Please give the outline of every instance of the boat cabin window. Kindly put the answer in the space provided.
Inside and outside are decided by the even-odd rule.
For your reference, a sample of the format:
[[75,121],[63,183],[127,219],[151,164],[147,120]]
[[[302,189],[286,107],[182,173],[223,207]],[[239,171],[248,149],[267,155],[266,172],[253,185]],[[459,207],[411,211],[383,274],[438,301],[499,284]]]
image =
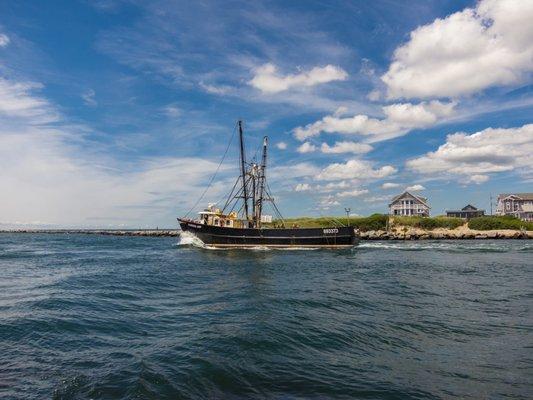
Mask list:
[[215,219],[214,221],[214,225],[218,226],[219,224],[219,219]]
[[226,226],[231,226],[231,221],[229,220],[226,221]]

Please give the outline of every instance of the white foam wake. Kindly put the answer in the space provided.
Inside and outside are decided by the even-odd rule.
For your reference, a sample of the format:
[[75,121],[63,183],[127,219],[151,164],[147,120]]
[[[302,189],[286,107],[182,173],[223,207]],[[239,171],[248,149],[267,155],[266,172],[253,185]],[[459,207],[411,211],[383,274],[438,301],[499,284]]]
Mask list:
[[202,248],[206,248],[207,247],[204,242],[194,235],[189,232],[182,231],[179,236],[177,245],[180,246],[193,246]]

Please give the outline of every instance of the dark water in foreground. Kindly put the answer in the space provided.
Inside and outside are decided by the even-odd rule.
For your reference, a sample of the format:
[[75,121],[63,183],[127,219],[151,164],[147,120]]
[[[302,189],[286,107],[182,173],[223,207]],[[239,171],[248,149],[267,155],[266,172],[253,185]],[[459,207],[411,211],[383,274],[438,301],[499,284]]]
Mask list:
[[365,243],[354,251],[213,251],[176,245],[176,238],[146,238],[81,235],[21,235],[0,234],[0,398],[40,399],[273,398],[351,398],[374,399],[501,398],[524,399],[533,397],[533,241],[463,241],[453,242]]

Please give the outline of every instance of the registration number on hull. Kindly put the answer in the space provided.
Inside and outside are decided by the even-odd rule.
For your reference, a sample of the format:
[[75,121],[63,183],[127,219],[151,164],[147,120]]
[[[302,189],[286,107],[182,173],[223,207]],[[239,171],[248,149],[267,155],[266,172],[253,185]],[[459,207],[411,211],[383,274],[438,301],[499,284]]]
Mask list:
[[339,230],[335,228],[330,228],[328,229],[323,229],[323,234],[335,234],[339,233]]

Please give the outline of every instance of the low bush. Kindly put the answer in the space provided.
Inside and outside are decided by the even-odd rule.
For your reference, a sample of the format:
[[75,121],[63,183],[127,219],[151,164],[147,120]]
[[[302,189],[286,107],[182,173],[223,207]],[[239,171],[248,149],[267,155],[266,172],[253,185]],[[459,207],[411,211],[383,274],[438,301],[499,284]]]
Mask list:
[[432,230],[437,228],[441,228],[454,229],[462,225],[466,222],[460,218],[446,217],[442,216],[436,217],[431,218],[431,217],[407,216],[394,216],[393,219],[393,224],[397,226],[407,226],[419,228],[427,230]]
[[[374,214],[368,217],[352,217],[348,219],[347,217],[323,217],[313,218],[309,217],[293,218],[289,218],[284,220],[285,227],[290,227],[295,226],[302,227],[319,227],[346,226],[350,225],[356,227],[362,231],[377,230],[386,230],[388,216],[383,214]],[[276,220],[268,226],[279,226],[282,221]]]
[[533,230],[533,222],[525,222],[517,218],[510,216],[485,216],[471,219],[468,223],[468,228],[475,230],[493,230],[506,229],[521,230],[519,229]]
[[357,227],[360,231],[381,230],[385,230],[387,226],[388,215],[382,214],[373,214],[368,217],[360,217],[347,219],[348,218],[343,218],[342,221],[344,225],[351,225]]

